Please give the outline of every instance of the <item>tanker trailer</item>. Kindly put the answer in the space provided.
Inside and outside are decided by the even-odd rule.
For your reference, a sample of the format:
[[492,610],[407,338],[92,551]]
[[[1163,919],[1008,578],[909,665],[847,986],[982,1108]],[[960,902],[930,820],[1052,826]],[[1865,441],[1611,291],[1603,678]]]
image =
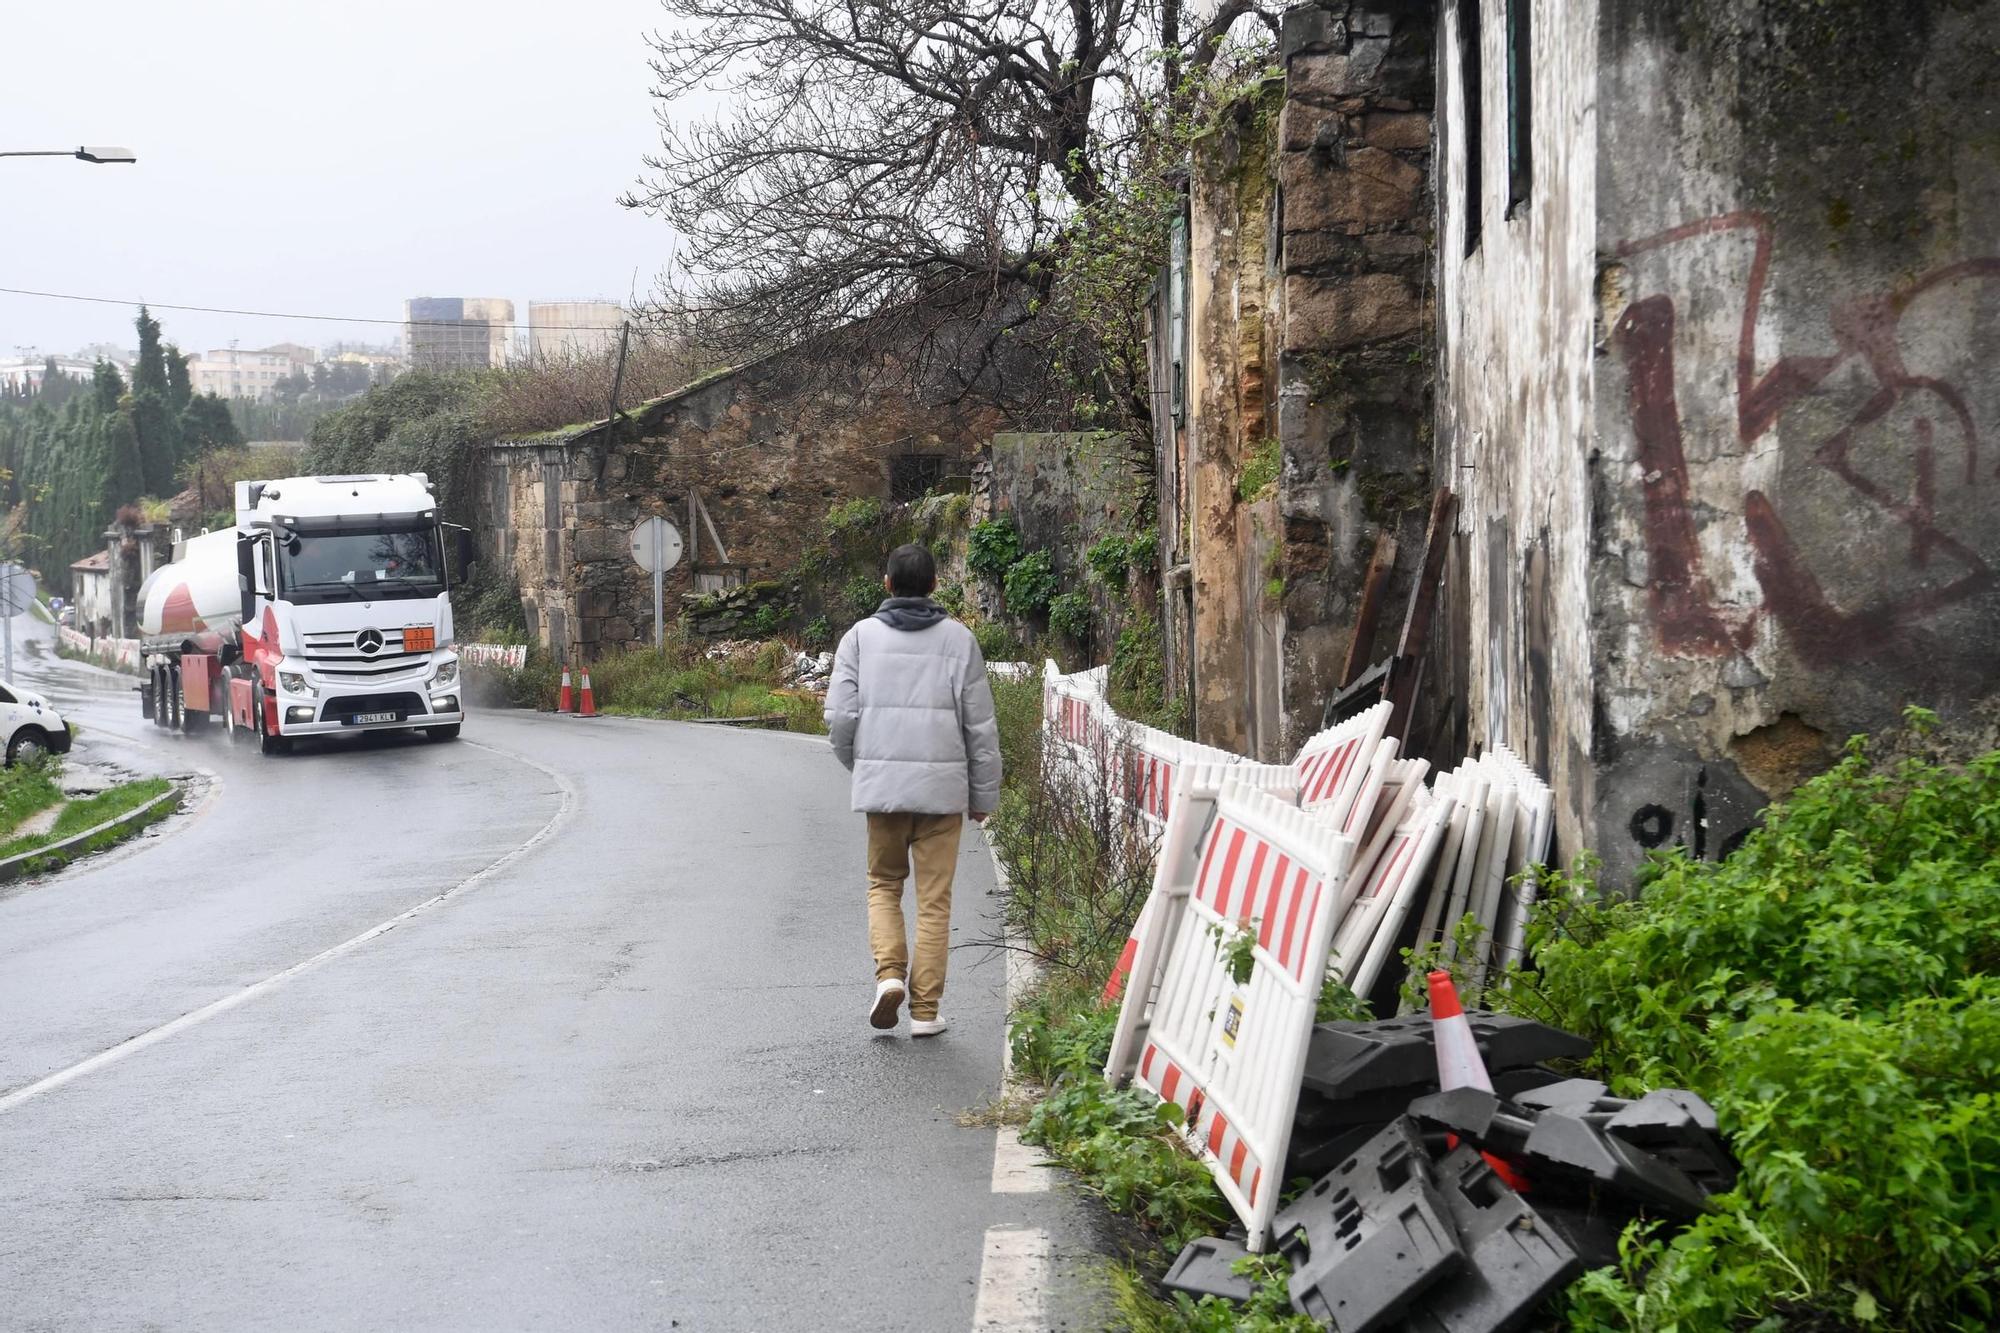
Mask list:
[[284,752],[296,737],[374,730],[422,730],[434,740],[455,739],[463,722],[443,538],[434,495],[424,474],[292,478],[237,484],[237,524],[176,543],[174,561],[152,574],[140,590],[145,713],[161,727],[194,730],[220,718],[233,740],[255,734],[264,753]]

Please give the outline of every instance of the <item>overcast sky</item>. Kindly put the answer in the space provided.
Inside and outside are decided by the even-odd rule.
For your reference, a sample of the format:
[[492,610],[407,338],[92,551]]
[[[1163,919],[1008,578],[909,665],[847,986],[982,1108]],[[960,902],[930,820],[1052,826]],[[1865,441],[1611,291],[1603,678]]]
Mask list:
[[[407,296],[509,297],[524,324],[528,300],[623,298],[648,290],[672,251],[666,224],[616,205],[656,141],[643,36],[663,18],[653,0],[178,0],[67,0],[5,5],[0,46],[0,150],[123,144],[137,151],[137,166],[98,166],[65,159],[0,159],[0,286],[155,302],[399,319]],[[132,308],[0,295],[0,358],[24,344],[63,354],[97,340],[133,345]],[[158,311],[168,338],[190,352],[229,345],[393,339],[396,327]]]

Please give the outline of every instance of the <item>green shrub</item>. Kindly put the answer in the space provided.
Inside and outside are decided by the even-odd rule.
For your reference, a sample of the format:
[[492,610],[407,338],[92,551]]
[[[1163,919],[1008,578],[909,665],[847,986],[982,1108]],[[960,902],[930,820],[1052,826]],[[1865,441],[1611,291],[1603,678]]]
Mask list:
[[1183,701],[1167,699],[1163,635],[1157,617],[1141,606],[1132,607],[1114,645],[1109,674],[1109,696],[1114,707],[1125,719],[1177,734],[1184,733],[1187,724],[1186,707]]
[[1877,763],[1858,738],[1833,770],[1803,785],[1724,863],[1696,862],[1679,853],[1655,861],[1636,900],[1600,899],[1586,877],[1554,877],[1528,932],[1534,972],[1511,974],[1488,992],[1488,1001],[1581,1032],[1598,1043],[1592,1071],[1627,1096],[1655,1086],[1687,1086],[1709,1099],[1743,1168],[1739,1184],[1710,1217],[1670,1239],[1634,1234],[1624,1270],[1595,1273],[1572,1293],[1573,1328],[1745,1327],[1763,1317],[1813,1317],[1908,1329],[1982,1327],[1992,1319],[2000,1253],[2000,928],[2000,751],[1958,766],[1929,757]]
[[1089,596],[1081,592],[1069,592],[1052,597],[1048,606],[1049,622],[1051,630],[1079,643],[1087,643],[1090,634],[1093,615]]
[[969,531],[967,565],[973,572],[998,580],[1003,579],[1008,571],[1022,557],[1022,544],[1019,532],[1011,521],[1005,518],[997,518],[975,523]]
[[1265,438],[1244,458],[1237,488],[1238,499],[1246,504],[1258,499],[1277,482],[1282,470],[1282,453],[1279,441],[1274,438]]
[[1037,551],[1022,556],[1009,567],[1003,580],[1006,608],[1011,615],[1024,618],[1046,610],[1055,596],[1060,585],[1051,557],[1047,551]]
[[[1024,654],[1024,647],[1015,636],[1005,625],[992,621],[980,621],[971,627],[976,642],[985,660],[992,662],[1019,660]],[[1039,692],[1037,698],[1039,708]]]
[[836,541],[849,536],[870,533],[882,523],[885,513],[884,504],[879,498],[863,497],[838,502],[829,507],[825,518],[824,525],[827,536]]
[[954,616],[962,616],[966,607],[964,587],[956,582],[941,584],[934,594],[934,598],[946,611]]
[[1158,534],[1155,529],[1149,528],[1134,535],[1130,540],[1127,547],[1128,566],[1132,572],[1144,574],[1156,572],[1158,557]]
[[807,647],[822,650],[833,644],[833,630],[830,622],[825,615],[820,615],[807,624],[803,632],[803,637]]
[[1119,588],[1124,586],[1131,561],[1130,542],[1114,534],[1103,537],[1085,550],[1085,561],[1093,573],[1108,587]]

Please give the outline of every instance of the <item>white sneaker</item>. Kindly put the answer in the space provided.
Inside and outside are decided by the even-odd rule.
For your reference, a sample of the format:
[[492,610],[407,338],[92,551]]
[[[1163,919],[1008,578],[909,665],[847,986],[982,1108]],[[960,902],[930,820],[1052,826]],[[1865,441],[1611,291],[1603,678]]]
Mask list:
[[900,978],[890,977],[879,980],[876,995],[870,1015],[870,1025],[877,1029],[890,1029],[895,1027],[899,1020],[899,1012],[906,994],[905,983]]
[[910,1030],[912,1038],[924,1038],[939,1035],[947,1029],[947,1023],[941,1018],[921,1019],[911,1018]]

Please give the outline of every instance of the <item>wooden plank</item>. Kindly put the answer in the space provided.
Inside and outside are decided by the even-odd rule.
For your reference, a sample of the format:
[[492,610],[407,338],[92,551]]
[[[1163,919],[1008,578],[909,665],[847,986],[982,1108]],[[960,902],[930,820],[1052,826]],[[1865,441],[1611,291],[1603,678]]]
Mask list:
[[1447,488],[1441,488],[1435,493],[1427,531],[1423,560],[1417,584],[1413,587],[1385,694],[1393,706],[1388,733],[1400,741],[1407,738],[1415,698],[1423,675],[1424,658],[1449,549],[1457,504],[1456,496]]
[[1364,580],[1362,595],[1347,656],[1338,683],[1342,690],[1352,684],[1368,663],[1380,614],[1384,590],[1394,566],[1397,544],[1393,532],[1385,528],[1379,534]]

